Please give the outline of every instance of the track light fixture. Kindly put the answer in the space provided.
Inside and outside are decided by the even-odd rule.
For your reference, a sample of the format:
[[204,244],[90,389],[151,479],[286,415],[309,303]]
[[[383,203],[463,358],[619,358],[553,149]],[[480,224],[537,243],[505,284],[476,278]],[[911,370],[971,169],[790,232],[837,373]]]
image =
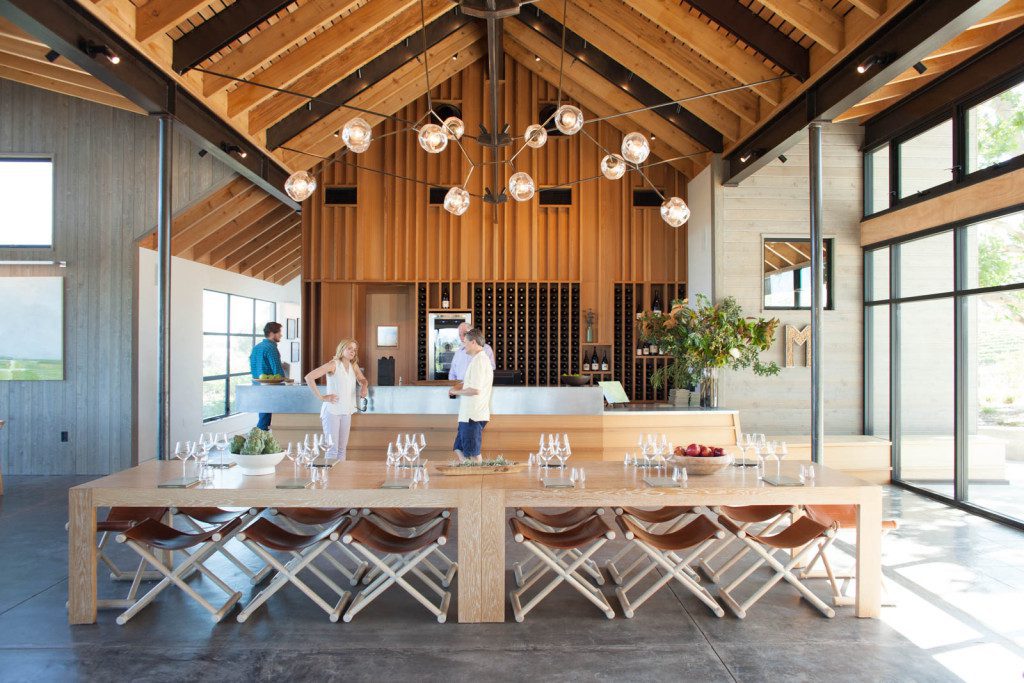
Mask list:
[[746,163],[761,156],[763,152],[759,150],[754,150],[752,149],[743,154],[738,160],[742,163]]
[[787,157],[783,154],[781,154],[777,157],[779,161],[784,164],[788,161]]
[[200,149],[197,153],[200,158],[204,157],[208,154],[208,150],[204,149]]
[[45,54],[45,59],[52,63],[56,61],[61,55],[55,50],[51,50]]
[[927,71],[928,67],[924,63],[919,61],[913,65],[914,70],[919,74],[923,75]]
[[245,159],[247,156],[247,152],[236,145],[224,142],[222,142],[220,146],[223,151],[228,154],[237,156],[238,158]]
[[892,63],[894,59],[893,55],[884,53],[872,55],[858,65],[856,69],[859,74],[864,74],[873,68],[887,66]]
[[94,58],[98,56],[104,56],[112,64],[116,65],[120,63],[120,58],[108,45],[94,43],[90,41],[85,41],[81,44],[81,48],[89,57]]

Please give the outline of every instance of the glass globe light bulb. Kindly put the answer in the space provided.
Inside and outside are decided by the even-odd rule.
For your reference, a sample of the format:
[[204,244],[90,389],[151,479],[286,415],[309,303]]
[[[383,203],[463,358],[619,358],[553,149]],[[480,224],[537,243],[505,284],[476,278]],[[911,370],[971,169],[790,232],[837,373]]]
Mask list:
[[443,125],[450,138],[460,140],[465,131],[465,126],[463,121],[459,118],[455,116],[450,116],[444,120]]
[[531,176],[525,172],[517,172],[510,177],[508,184],[508,190],[513,199],[517,201],[527,201],[533,197],[535,193],[535,183]]
[[554,120],[556,128],[565,135],[571,135],[577,133],[582,127],[584,123],[583,113],[579,108],[572,105],[562,105],[555,113]]
[[301,202],[311,196],[317,187],[316,178],[306,171],[297,171],[289,176],[285,183],[284,188],[289,197],[297,202]]
[[626,135],[623,139],[621,146],[621,152],[623,157],[628,161],[635,164],[639,164],[646,160],[650,153],[650,145],[648,139],[642,134],[638,132],[633,132]]
[[627,170],[627,166],[623,157],[618,154],[608,154],[602,158],[600,165],[601,173],[607,178],[611,180],[616,180],[622,178]]
[[541,124],[531,124],[526,129],[524,134],[525,144],[529,147],[537,149],[543,147],[547,141],[548,135],[547,130]]
[[470,203],[470,194],[464,189],[458,186],[453,186],[448,191],[445,196],[443,204],[443,208],[450,213],[456,216],[461,216],[468,210]]
[[341,136],[347,147],[357,154],[365,151],[369,148],[372,137],[372,128],[364,119],[357,117],[350,120],[344,125]]
[[448,141],[448,137],[439,125],[435,124],[425,124],[420,128],[418,139],[422,148],[429,153],[440,153],[447,147]]
[[660,212],[663,219],[667,224],[673,227],[679,227],[688,221],[691,212],[685,202],[680,197],[670,197],[661,205]]

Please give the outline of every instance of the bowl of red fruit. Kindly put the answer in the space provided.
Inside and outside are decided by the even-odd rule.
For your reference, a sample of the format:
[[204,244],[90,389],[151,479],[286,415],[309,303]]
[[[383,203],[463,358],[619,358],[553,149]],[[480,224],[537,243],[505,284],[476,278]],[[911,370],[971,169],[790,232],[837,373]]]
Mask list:
[[697,475],[708,475],[716,473],[731,464],[733,457],[725,452],[723,448],[703,445],[693,443],[685,447],[677,446],[674,450],[674,460],[676,465],[685,467],[688,474]]

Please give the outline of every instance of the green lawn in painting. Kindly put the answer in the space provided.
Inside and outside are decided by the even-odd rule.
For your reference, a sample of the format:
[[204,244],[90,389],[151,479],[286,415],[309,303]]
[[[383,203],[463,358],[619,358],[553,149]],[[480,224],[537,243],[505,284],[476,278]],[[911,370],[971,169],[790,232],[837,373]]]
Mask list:
[[63,380],[63,362],[58,360],[8,359],[0,359],[0,381],[9,380]]

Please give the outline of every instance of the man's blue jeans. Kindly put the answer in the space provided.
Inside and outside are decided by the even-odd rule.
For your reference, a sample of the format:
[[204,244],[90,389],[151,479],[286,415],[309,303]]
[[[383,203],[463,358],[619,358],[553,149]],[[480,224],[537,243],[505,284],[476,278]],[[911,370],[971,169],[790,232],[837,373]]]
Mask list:
[[270,429],[272,414],[270,413],[259,413],[258,418],[257,427],[262,430],[266,431]]

